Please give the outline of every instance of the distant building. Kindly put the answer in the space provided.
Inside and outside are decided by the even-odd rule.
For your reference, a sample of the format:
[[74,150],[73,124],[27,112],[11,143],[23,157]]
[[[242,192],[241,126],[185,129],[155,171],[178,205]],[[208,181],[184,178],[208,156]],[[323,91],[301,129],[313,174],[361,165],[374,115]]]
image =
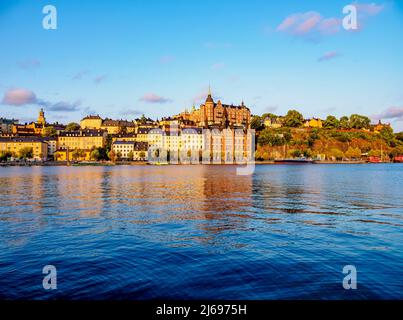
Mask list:
[[46,126],[46,121],[45,114],[43,110],[44,109],[40,109],[38,117],[37,122],[32,122],[28,124],[27,123],[23,124],[19,124],[17,123],[12,125],[12,134],[16,136],[29,136],[38,135],[36,136],[42,135],[43,131],[43,130]]
[[263,123],[266,128],[278,128],[282,127],[282,118],[280,117],[273,118],[271,117],[266,117]]
[[47,160],[48,154],[48,145],[44,142],[42,138],[38,137],[0,137],[0,152],[7,152],[11,153],[12,157],[18,158],[20,155],[21,150],[25,148],[32,148],[33,159],[38,160]]
[[383,128],[390,128],[391,126],[391,124],[389,123],[382,123],[380,119],[377,124],[373,125],[372,125],[374,133],[380,133]]
[[90,115],[85,117],[80,121],[80,125],[81,129],[93,129],[97,130],[101,129],[102,124],[103,120],[99,115]]
[[323,127],[323,123],[321,119],[317,118],[313,118],[309,119],[305,119],[304,123],[304,127],[311,128],[321,128]]
[[148,144],[144,142],[126,141],[118,140],[112,143],[112,150],[114,151],[116,155],[119,155],[121,159],[128,160],[130,159],[130,154],[132,154],[132,159],[135,160],[143,160],[143,161],[147,160],[147,158]]
[[90,150],[95,148],[104,147],[106,146],[107,131],[103,130],[95,130],[88,129],[84,130],[75,131],[67,132],[60,132],[58,139],[58,144],[60,149],[69,149],[73,150],[75,149],[86,150]]
[[12,128],[14,124],[18,124],[18,120],[12,119],[0,118],[0,134],[11,134],[12,132]]
[[216,104],[211,96],[211,92],[209,92],[207,97],[205,103],[201,105],[199,109],[192,108],[191,112],[186,111],[176,116],[176,118],[185,121],[192,121],[196,126],[203,127],[220,126],[218,127],[225,128],[231,126],[241,126],[245,128],[250,128],[251,114],[249,108],[246,107],[243,102],[238,106],[221,104],[223,103],[219,99]]

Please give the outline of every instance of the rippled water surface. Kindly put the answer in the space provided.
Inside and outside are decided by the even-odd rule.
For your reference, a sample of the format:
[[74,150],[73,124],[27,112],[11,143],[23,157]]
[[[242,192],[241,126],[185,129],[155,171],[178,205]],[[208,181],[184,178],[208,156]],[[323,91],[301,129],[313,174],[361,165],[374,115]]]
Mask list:
[[[0,168],[0,299],[143,299],[158,298],[181,299],[374,299],[403,298],[403,165],[356,165],[258,166],[252,176],[237,176],[233,166],[163,166],[69,167],[30,167]],[[58,273],[58,290],[46,291],[42,288],[42,267],[49,264],[56,266]],[[342,286],[344,265],[354,265],[358,271],[358,289],[347,291]]]

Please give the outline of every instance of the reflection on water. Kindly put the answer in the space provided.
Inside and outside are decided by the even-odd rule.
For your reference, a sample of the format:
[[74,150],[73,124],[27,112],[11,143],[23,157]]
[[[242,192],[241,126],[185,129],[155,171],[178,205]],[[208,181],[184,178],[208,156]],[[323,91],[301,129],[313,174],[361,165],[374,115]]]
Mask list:
[[[403,298],[402,246],[403,208],[403,165],[313,165],[309,166],[258,166],[253,176],[236,176],[236,166],[190,166],[40,167],[0,168],[0,237],[0,298],[36,298],[100,299],[197,298],[253,299],[322,298],[326,299]],[[356,265],[359,273],[359,291],[347,291],[342,288],[342,267],[348,264]],[[50,292],[42,290],[42,266],[53,263],[58,269],[58,290]]]

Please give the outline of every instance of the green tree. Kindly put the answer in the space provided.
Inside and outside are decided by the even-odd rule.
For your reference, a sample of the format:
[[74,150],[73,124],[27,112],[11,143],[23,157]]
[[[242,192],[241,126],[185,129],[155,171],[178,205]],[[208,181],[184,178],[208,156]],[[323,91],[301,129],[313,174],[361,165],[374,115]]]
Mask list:
[[264,129],[261,133],[258,138],[258,143],[262,146],[268,145],[273,146],[280,146],[285,144],[285,141],[284,136],[274,132],[269,129]]
[[295,158],[297,158],[302,157],[300,156],[304,153],[300,150],[292,150],[291,152],[291,156]]
[[7,161],[8,159],[8,158],[12,157],[12,152],[8,151],[1,151],[0,154],[0,161]]
[[133,161],[134,155],[133,151],[130,151],[128,154],[128,159],[129,161]]
[[344,154],[340,149],[334,148],[330,150],[329,155],[330,157],[335,159],[338,160],[342,160],[344,158]]
[[257,116],[253,116],[251,120],[251,128],[256,130],[259,131],[263,129],[264,127],[263,122],[261,117]]
[[25,148],[21,148],[19,152],[19,158],[22,159],[29,159],[33,158],[33,148],[31,147],[23,147]]
[[370,127],[370,120],[368,117],[356,114],[354,114],[350,116],[350,122],[351,128],[358,129],[365,129]]
[[350,159],[360,159],[361,157],[361,150],[358,148],[349,147],[345,154],[346,157]]
[[139,157],[142,159],[145,159],[146,155],[144,151],[142,151],[139,153]]
[[286,127],[300,127],[303,123],[304,119],[302,114],[295,110],[289,110],[287,114],[284,119],[283,125]]
[[49,127],[45,127],[42,132],[42,136],[45,137],[55,137],[57,134],[57,132],[53,126],[47,126]]
[[395,139],[395,135],[394,135],[392,127],[383,127],[380,131],[380,133],[379,133],[383,140],[387,142],[389,145]]
[[80,125],[78,123],[72,122],[67,125],[65,130],[68,131],[76,131],[80,129]]
[[339,127],[340,122],[335,116],[329,115],[326,119],[323,124],[323,127],[327,129],[335,129]]
[[395,135],[396,139],[402,142],[403,142],[403,132],[399,132],[401,133],[396,133]]
[[339,121],[339,128],[342,129],[350,129],[351,127],[349,118],[346,116],[342,116]]
[[98,149],[94,149],[93,151],[92,149],[91,156],[90,154],[91,159],[96,161],[100,160],[100,151]]

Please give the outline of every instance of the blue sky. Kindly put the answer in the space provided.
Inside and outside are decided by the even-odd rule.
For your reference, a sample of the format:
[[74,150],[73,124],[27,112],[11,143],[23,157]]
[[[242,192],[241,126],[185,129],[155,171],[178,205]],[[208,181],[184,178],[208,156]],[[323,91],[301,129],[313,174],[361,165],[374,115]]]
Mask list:
[[[25,121],[36,118],[40,105],[44,105],[48,120],[65,122],[78,121],[86,114],[95,113],[105,117],[134,119],[143,113],[153,118],[175,114],[202,102],[210,83],[214,96],[226,103],[239,104],[243,99],[255,115],[270,112],[284,115],[291,107],[301,111],[306,117],[360,113],[392,123],[396,131],[403,131],[403,1],[383,1],[353,2],[358,10],[359,31],[345,31],[341,25],[343,6],[353,3],[348,1],[290,0],[282,1],[210,0],[74,1],[19,1],[1,0],[0,5],[0,117],[13,117]],[[57,30],[42,29],[42,7],[52,3],[57,9]]]

